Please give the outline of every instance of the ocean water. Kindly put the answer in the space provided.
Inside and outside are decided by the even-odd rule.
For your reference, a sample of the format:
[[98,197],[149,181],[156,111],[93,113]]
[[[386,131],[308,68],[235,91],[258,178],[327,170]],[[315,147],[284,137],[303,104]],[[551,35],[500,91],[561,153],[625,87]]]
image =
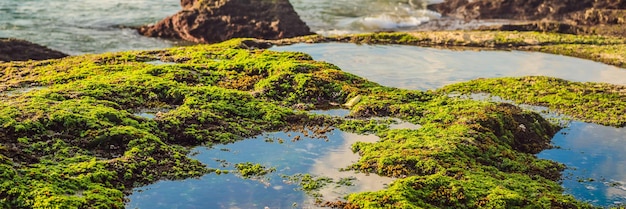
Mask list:
[[122,26],[138,26],[153,23],[176,12],[180,8],[179,1],[170,0],[41,0],[1,0],[0,5],[0,37],[10,37],[23,39],[55,49],[72,55],[90,53],[97,53],[141,49],[151,49],[172,46],[175,42],[159,39],[149,38],[141,36],[134,30]]
[[[89,53],[98,53],[116,51],[162,48],[184,43],[168,40],[144,37],[129,27],[133,27],[155,23],[164,18],[175,13],[181,9],[179,0],[1,0],[0,5],[0,37],[11,37],[23,39],[46,46],[73,55]],[[301,17],[313,31],[323,34],[364,32],[386,30],[407,30],[431,19],[440,17],[437,13],[425,10],[426,1],[414,0],[291,0],[292,4]]]

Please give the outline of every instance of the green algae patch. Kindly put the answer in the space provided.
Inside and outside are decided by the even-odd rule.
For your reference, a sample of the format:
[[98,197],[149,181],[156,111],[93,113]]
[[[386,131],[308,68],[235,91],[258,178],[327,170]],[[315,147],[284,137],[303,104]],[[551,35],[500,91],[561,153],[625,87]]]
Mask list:
[[[202,45],[161,50],[126,52],[78,56],[55,60],[0,63],[0,76],[4,82],[0,86],[2,92],[33,86],[41,87],[30,91],[16,92],[9,96],[3,96],[0,105],[0,154],[2,179],[0,183],[0,208],[125,208],[124,195],[133,188],[163,179],[180,179],[200,176],[214,171],[187,156],[191,146],[233,142],[268,131],[284,129],[291,125],[319,125],[336,122],[291,109],[292,105],[303,104],[313,107],[345,102],[347,96],[358,93],[359,89],[376,84],[343,72],[331,64],[313,61],[310,56],[300,53],[279,53],[250,47],[250,40],[238,39],[215,45]],[[155,113],[154,118],[145,118],[136,113],[142,109],[169,110]],[[172,62],[167,65],[157,65],[148,61]]]
[[276,171],[276,168],[268,168],[260,164],[255,164],[248,162],[244,162],[246,163],[239,163],[235,164],[235,167],[241,176],[244,178],[258,177],[263,176]]
[[321,36],[308,36],[275,41],[271,42],[278,45],[298,43],[342,42],[348,42],[360,44],[393,44],[412,45],[428,47],[436,47],[470,49],[520,50],[525,51],[533,51],[564,55],[588,59],[620,67],[626,69],[626,39],[618,37],[611,37],[595,35],[578,35],[540,32],[496,31],[425,31],[423,32],[385,32],[364,34],[346,35],[325,37]]
[[394,95],[384,98],[377,94],[364,95],[362,101],[353,107],[352,115],[364,117],[369,116],[391,116],[422,125],[420,129],[387,129],[385,122],[346,120],[339,128],[362,133],[374,133],[382,138],[376,143],[358,142],[352,145],[353,151],[361,155],[360,160],[351,166],[351,170],[401,178],[394,182],[385,190],[352,194],[347,197],[347,202],[326,203],[326,205],[347,208],[562,208],[591,208],[588,204],[580,202],[571,197],[563,194],[563,190],[557,182],[564,166],[552,161],[539,159],[533,155],[548,147],[551,138],[560,128],[547,121],[536,113],[523,110],[510,104],[465,100],[424,92],[393,89],[386,89],[387,95]]
[[[563,189],[556,183],[564,166],[532,155],[548,147],[551,137],[560,129],[533,112],[525,111],[513,105],[451,98],[437,92],[414,91],[385,87],[342,71],[332,64],[314,61],[309,55],[296,52],[275,52],[264,50],[265,42],[248,39],[235,39],[220,44],[170,48],[161,50],[126,52],[78,56],[55,60],[0,63],[0,91],[36,86],[40,88],[2,97],[0,104],[0,208],[124,208],[124,197],[132,188],[164,179],[183,179],[221,171],[209,169],[198,161],[188,157],[190,146],[230,143],[268,131],[303,129],[310,127],[323,127],[314,132],[324,132],[329,125],[353,132],[375,134],[382,138],[376,143],[358,142],[351,149],[362,156],[360,160],[346,169],[400,178],[383,191],[350,194],[346,202],[326,205],[342,205],[347,208],[504,208],[517,207],[540,208],[584,208],[588,205],[563,194]],[[297,109],[336,106],[358,97],[359,101],[352,104],[350,117],[346,119],[310,114]],[[295,181],[306,191],[314,191],[331,183],[332,179],[304,174],[286,178]],[[420,129],[389,129],[390,120],[374,120],[369,118],[389,116],[420,125]],[[240,173],[250,176],[271,172],[271,168],[249,163],[237,166]],[[595,44],[624,44],[617,39],[592,39],[574,37],[572,42]],[[380,38],[414,41],[416,35],[379,33]],[[154,118],[142,117],[137,111],[142,109],[168,110],[154,113]],[[555,41],[551,35],[532,33],[533,36],[545,36],[546,42]],[[155,60],[168,63],[158,65]]]
[[447,92],[470,93],[476,93],[483,92],[519,103],[546,106],[553,110],[583,121],[619,127],[626,126],[626,86],[586,82],[586,83],[566,81],[561,79],[539,76],[528,76],[530,77],[512,78],[503,78],[481,79],[451,85],[444,87],[441,91]]

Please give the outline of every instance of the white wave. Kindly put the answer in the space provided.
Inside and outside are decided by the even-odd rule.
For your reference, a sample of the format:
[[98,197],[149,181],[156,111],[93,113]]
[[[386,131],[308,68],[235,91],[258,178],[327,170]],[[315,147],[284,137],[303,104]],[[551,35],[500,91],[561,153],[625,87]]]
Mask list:
[[427,17],[411,17],[395,18],[391,16],[385,15],[374,17],[365,17],[360,19],[359,22],[366,30],[375,30],[379,29],[388,30],[392,30],[396,29],[414,27],[418,26],[423,23],[431,19]]
[[368,31],[375,30],[398,30],[414,28],[432,19],[436,19],[440,17],[438,13],[426,10],[418,10],[416,11],[412,11],[407,15],[400,15],[388,13],[378,15],[374,16],[368,16],[359,18],[355,20],[352,24],[362,30]]

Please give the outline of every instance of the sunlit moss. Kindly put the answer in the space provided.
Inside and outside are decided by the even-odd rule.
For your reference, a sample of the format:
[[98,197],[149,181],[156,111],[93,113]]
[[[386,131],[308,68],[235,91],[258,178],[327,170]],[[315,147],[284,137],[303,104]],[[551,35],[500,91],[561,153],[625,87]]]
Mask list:
[[580,120],[601,124],[621,127],[626,125],[626,87],[619,85],[615,85],[589,82],[585,83],[568,81],[560,79],[540,76],[529,76],[531,77],[480,79],[451,85],[444,87],[441,91],[447,92],[470,93],[475,93],[484,92],[520,103],[542,105]]
[[[203,175],[211,171],[198,161],[188,158],[189,146],[204,144],[232,142],[267,131],[305,122],[310,116],[290,109],[291,105],[299,103],[327,106],[329,102],[343,102],[346,96],[359,89],[361,84],[374,85],[358,77],[343,73],[331,64],[312,61],[310,56],[300,53],[280,53],[245,47],[250,40],[238,39],[215,45],[201,45],[153,51],[126,52],[78,56],[38,62],[17,62],[0,64],[1,76],[6,82],[0,85],[0,91],[34,87],[38,88],[4,97],[0,107],[2,146],[2,187],[0,206],[11,208],[124,208],[124,192],[129,192],[131,188],[163,179],[177,179]],[[134,114],[141,109],[169,110],[156,114],[153,120]],[[162,65],[146,63],[154,59],[172,63]],[[286,80],[274,80],[277,75],[287,75]]]
[[[235,39],[220,44],[170,48],[161,50],[125,52],[69,57],[57,60],[1,63],[0,68],[0,91],[39,87],[13,95],[4,95],[0,104],[0,176],[0,208],[124,208],[124,196],[130,189],[162,179],[180,179],[199,176],[213,171],[187,156],[190,147],[205,144],[234,142],[267,131],[319,125],[328,126],[333,125],[349,131],[376,134],[382,139],[375,143],[357,143],[351,148],[362,156],[350,169],[400,178],[387,189],[375,192],[352,194],[347,199],[352,206],[366,208],[507,208],[511,207],[554,208],[589,207],[564,193],[556,182],[564,166],[555,162],[538,159],[533,155],[548,146],[550,138],[559,129],[535,113],[526,111],[511,105],[450,98],[440,92],[422,92],[385,87],[342,71],[332,64],[314,61],[306,54],[294,52],[274,52],[256,48],[261,44],[249,39]],[[381,33],[330,38],[323,40],[344,40],[362,43],[405,43],[425,45],[488,47],[496,48],[535,47],[564,44],[610,45],[618,48],[625,43],[620,39],[528,33],[463,32],[432,33]],[[338,105],[356,97],[361,98],[351,106],[351,120],[309,114],[292,107],[318,108]],[[557,83],[588,93],[601,103],[619,104],[619,98],[606,93],[609,89],[573,83]],[[389,129],[390,120],[369,120],[369,118],[391,116],[423,126],[418,129]],[[304,190],[316,190],[330,180],[303,174],[298,179]],[[578,105],[576,98],[568,94],[543,99],[558,101],[555,105],[570,104]],[[135,114],[142,109],[155,109],[154,119]],[[267,170],[256,165],[243,165],[240,170]],[[520,86],[531,92],[541,93],[541,89],[530,86]],[[506,87],[525,84],[523,79],[501,86]],[[148,63],[156,59],[169,64]],[[461,92],[461,88],[447,87]]]

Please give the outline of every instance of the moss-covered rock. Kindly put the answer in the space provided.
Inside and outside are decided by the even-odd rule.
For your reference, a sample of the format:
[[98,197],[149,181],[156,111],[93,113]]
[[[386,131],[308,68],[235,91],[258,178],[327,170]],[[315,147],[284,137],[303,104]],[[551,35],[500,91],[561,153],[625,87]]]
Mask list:
[[[546,147],[551,137],[559,128],[534,113],[511,105],[451,98],[440,92],[423,92],[384,87],[340,70],[332,64],[314,61],[306,54],[291,52],[275,52],[259,49],[267,44],[247,39],[237,39],[214,45],[201,45],[150,51],[140,51],[78,56],[55,60],[4,63],[0,64],[1,93],[0,116],[0,207],[8,208],[124,208],[124,194],[134,187],[154,182],[160,179],[177,179],[198,176],[213,171],[187,155],[191,146],[215,143],[228,143],[268,131],[310,126],[336,126],[349,131],[374,133],[382,138],[378,143],[355,143],[352,149],[363,157],[350,168],[356,170],[401,178],[385,190],[350,195],[342,206],[362,208],[507,208],[511,207],[554,208],[590,207],[566,195],[557,183],[563,165],[533,156]],[[473,46],[479,47],[544,46],[555,43],[623,46],[624,40],[531,33],[513,33],[471,32],[473,39],[451,32],[435,34],[420,33],[410,34],[385,33],[331,38],[359,42]],[[308,114],[293,107],[319,108],[341,104],[358,97],[351,106],[351,120]],[[373,116],[392,116],[423,126],[419,129],[389,129],[387,122],[366,119]],[[585,84],[563,82],[558,84],[601,95],[592,98],[618,99],[607,93],[610,89],[598,87],[603,93]],[[529,92],[540,92],[522,78],[500,86],[508,87],[519,84]],[[153,118],[138,114],[147,109],[155,111]],[[559,98],[570,102],[575,100],[567,94]],[[461,87],[449,87],[443,90],[462,91]],[[550,79],[534,78],[538,84],[546,80],[551,84]]]
[[[342,103],[346,97],[364,86],[375,84],[340,71],[333,65],[312,61],[309,56],[299,53],[281,53],[248,48],[245,40],[234,40],[217,45],[203,45],[154,51],[113,53],[98,55],[88,55],[38,62],[5,63],[0,65],[2,79],[6,81],[1,86],[3,100],[0,104],[0,135],[3,176],[0,205],[10,208],[124,208],[124,193],[136,186],[153,182],[160,179],[176,179],[202,175],[211,171],[199,162],[186,157],[191,145],[232,142],[267,131],[284,128],[289,124],[312,124],[325,121],[291,109],[291,105],[301,103],[324,106],[331,102]],[[142,109],[156,109],[165,111],[156,113],[153,119],[143,117],[137,113]],[[147,62],[160,59],[165,62],[176,62],[163,64]]]
[[450,85],[440,90],[444,92],[471,93],[486,93],[506,99],[512,100],[518,103],[530,104],[546,106],[553,110],[583,121],[619,127],[626,126],[626,86],[598,83],[590,83],[572,82],[561,79],[539,76],[528,76],[530,77],[481,79]]

